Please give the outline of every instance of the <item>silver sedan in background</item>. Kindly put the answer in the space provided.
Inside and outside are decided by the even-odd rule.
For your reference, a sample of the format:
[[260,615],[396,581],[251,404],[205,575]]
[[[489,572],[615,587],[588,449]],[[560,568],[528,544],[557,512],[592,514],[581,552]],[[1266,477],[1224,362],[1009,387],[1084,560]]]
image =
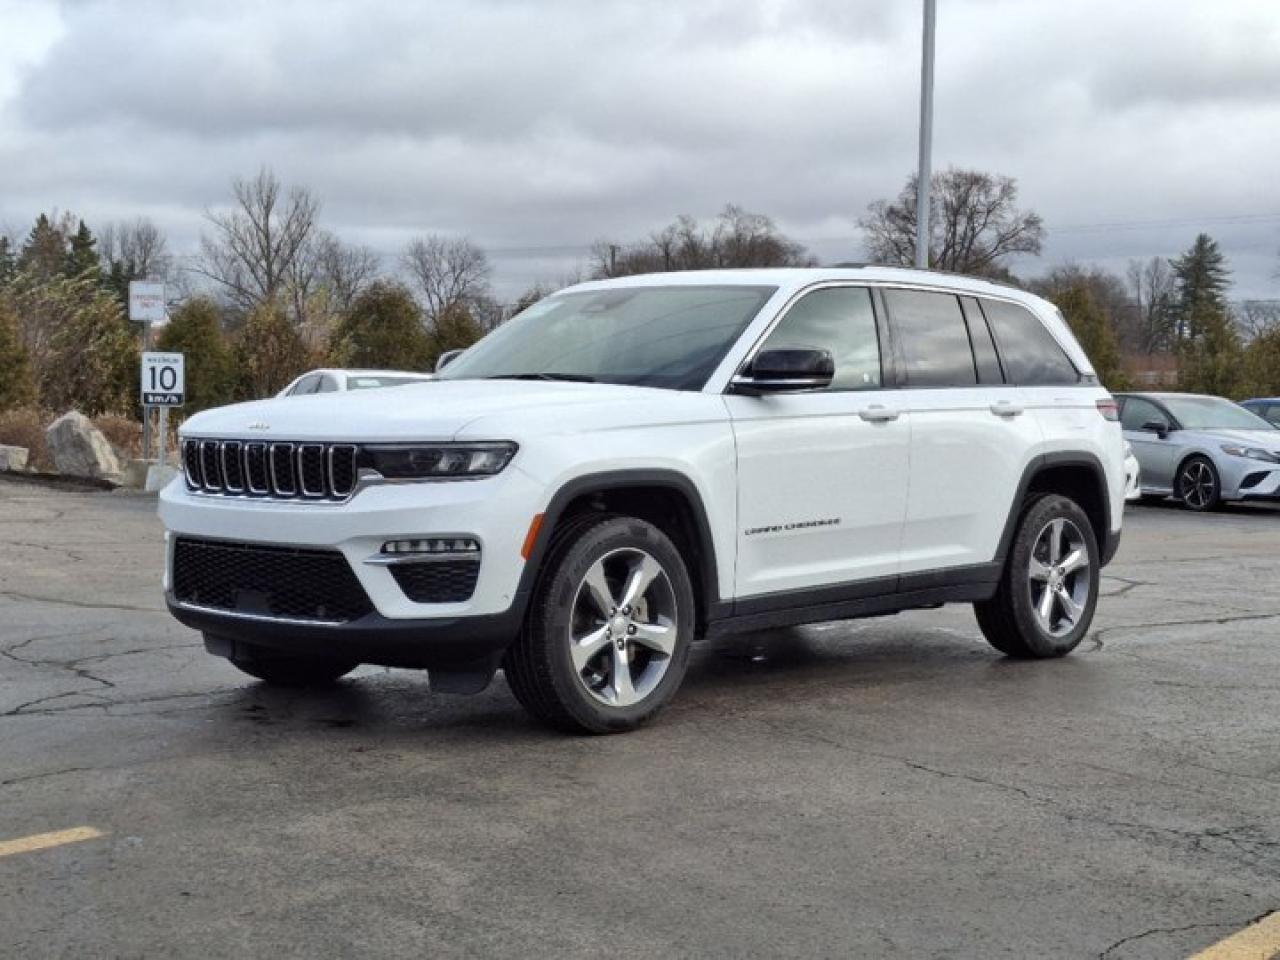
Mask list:
[[1132,393],[1115,395],[1120,406],[1123,431],[1140,464],[1140,490],[1144,497],[1160,498],[1172,496],[1194,511],[1212,510],[1225,500],[1280,499],[1280,429],[1228,399],[1212,396],[1172,393]]

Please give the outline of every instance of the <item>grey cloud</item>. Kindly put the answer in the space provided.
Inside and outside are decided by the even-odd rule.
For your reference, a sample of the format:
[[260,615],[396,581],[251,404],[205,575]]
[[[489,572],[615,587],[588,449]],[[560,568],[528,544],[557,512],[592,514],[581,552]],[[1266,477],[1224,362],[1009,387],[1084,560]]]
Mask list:
[[[576,253],[598,237],[640,237],[683,211],[709,216],[730,200],[771,214],[825,258],[857,257],[856,219],[870,200],[895,193],[915,162],[919,4],[876,0],[654,0],[647,2],[488,0],[173,3],[139,0],[65,4],[61,37],[16,76],[16,95],[0,104],[0,165],[7,173],[0,222],[21,223],[54,204],[99,219],[151,210],[182,243],[195,244],[203,208],[225,202],[229,178],[269,163],[287,180],[312,186],[323,198],[326,226],[390,252],[415,231],[465,232],[496,248],[554,248],[499,259],[499,279],[573,267]],[[1053,231],[1061,225],[1280,211],[1267,175],[1280,144],[1280,9],[1247,0],[1197,5],[1115,0],[946,0],[940,5],[935,163],[985,167],[1019,177],[1023,202],[1046,215],[1052,258],[1116,257],[1109,243],[1180,250],[1196,232],[1189,226],[1168,227],[1153,238]],[[1260,243],[1280,247],[1280,219],[1241,242],[1237,281],[1253,296],[1274,288]]]

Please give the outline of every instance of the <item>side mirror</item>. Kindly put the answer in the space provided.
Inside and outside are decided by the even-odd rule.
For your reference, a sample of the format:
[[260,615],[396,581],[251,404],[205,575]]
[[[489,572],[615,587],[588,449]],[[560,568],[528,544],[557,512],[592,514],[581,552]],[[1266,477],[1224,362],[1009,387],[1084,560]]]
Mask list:
[[800,348],[762,350],[745,370],[733,378],[732,385],[736,392],[752,395],[780,392],[793,392],[820,389],[830,386],[836,369],[831,353],[824,349]]
[[1148,421],[1141,426],[1143,431],[1156,433],[1160,439],[1165,439],[1169,432],[1169,425],[1162,421]]
[[464,352],[464,349],[451,349],[440,354],[435,365],[434,370],[437,374]]

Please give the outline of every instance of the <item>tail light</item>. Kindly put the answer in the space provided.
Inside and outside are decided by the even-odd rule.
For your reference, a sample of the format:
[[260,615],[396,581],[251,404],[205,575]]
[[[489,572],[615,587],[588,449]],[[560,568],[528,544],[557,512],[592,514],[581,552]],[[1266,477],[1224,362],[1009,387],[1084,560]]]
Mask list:
[[1097,400],[1096,405],[1099,412],[1105,420],[1115,422],[1119,420],[1119,408],[1116,400],[1112,397],[1108,396]]

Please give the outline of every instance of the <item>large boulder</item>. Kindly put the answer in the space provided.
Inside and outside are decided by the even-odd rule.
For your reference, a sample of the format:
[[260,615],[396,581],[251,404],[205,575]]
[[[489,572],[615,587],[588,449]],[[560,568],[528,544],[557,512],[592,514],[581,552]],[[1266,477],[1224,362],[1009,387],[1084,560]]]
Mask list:
[[0,444],[0,471],[22,471],[26,469],[28,462],[29,452],[27,448]]
[[66,476],[99,479],[119,483],[121,466],[109,442],[88,418],[76,411],[70,411],[57,419],[46,430],[47,445],[58,472]]

